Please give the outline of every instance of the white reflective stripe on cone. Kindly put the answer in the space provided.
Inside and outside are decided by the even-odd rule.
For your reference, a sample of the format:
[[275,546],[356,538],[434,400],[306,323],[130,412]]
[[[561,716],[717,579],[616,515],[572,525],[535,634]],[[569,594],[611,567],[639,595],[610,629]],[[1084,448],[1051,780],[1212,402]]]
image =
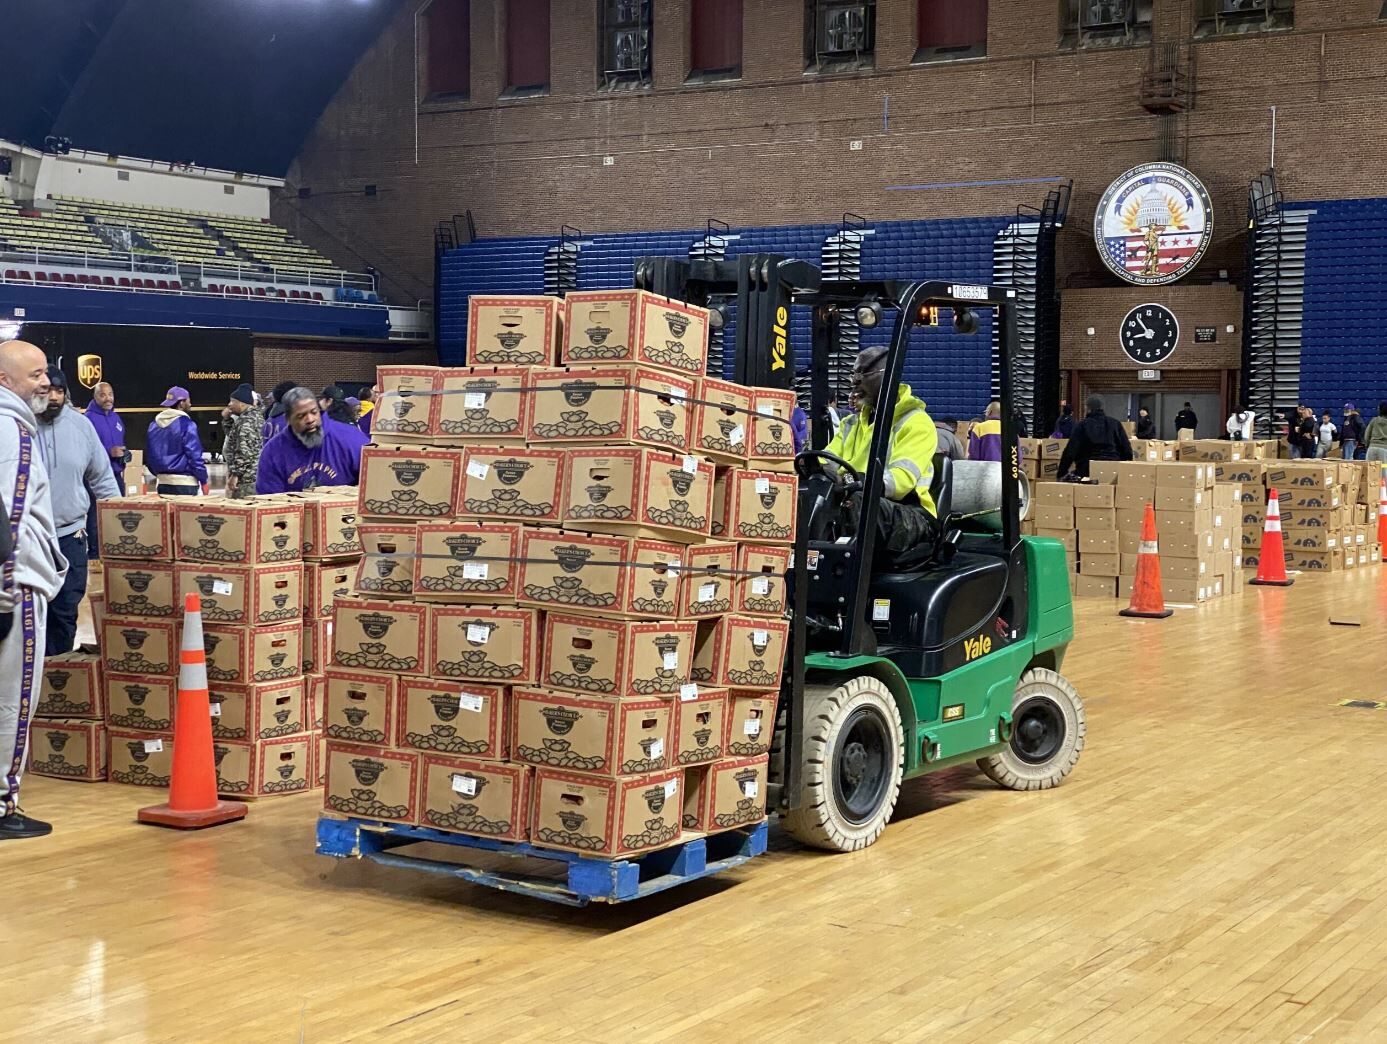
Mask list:
[[1279,518],[1275,517],[1269,517],[1266,524],[1264,532],[1281,532],[1282,530]]

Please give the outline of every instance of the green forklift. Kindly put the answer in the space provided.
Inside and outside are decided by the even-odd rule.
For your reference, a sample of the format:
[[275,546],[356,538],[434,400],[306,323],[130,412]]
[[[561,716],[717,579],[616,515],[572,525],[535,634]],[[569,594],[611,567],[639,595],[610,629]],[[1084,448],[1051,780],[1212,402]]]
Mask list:
[[[887,826],[905,780],[972,762],[1004,789],[1041,790],[1058,786],[1073,769],[1084,746],[1086,723],[1082,699],[1060,671],[1074,626],[1065,550],[1057,541],[1020,536],[1021,486],[1011,367],[1017,344],[1016,292],[1005,287],[942,282],[829,281],[811,264],[765,253],[721,262],[647,257],[636,264],[636,286],[712,307],[715,326],[736,299],[734,380],[747,386],[792,387],[796,364],[787,338],[791,306],[810,306],[813,316],[810,376],[811,442],[794,462],[801,481],[796,541],[790,574],[791,634],[770,768],[769,805],[786,831],[807,845],[834,851],[854,851],[872,844]],[[839,334],[845,320],[870,329],[896,313],[881,387],[890,391],[900,384],[912,329],[951,314],[959,336],[977,332],[980,308],[993,308],[998,332],[1004,456],[991,502],[980,507],[975,487],[964,510],[955,510],[953,462],[936,455],[931,486],[941,535],[923,568],[899,573],[882,567],[875,547],[878,498],[861,492],[881,489],[891,426],[876,424],[865,475],[827,452],[832,363],[841,357]]]

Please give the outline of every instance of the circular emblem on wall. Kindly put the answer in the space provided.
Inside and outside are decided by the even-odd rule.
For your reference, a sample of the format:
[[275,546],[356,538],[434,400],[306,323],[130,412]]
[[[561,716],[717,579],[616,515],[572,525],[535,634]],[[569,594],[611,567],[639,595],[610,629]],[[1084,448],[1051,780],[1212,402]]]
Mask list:
[[1168,308],[1156,303],[1137,305],[1128,313],[1122,323],[1119,336],[1124,353],[1134,362],[1144,365],[1161,364],[1172,355],[1178,343],[1179,335],[1179,324],[1177,318]]
[[1163,285],[1173,283],[1192,272],[1212,241],[1214,223],[1210,196],[1200,180],[1180,165],[1155,161],[1129,170],[1108,187],[1097,209],[1094,222],[1094,235],[1099,254],[1108,269],[1126,281],[1138,285]]

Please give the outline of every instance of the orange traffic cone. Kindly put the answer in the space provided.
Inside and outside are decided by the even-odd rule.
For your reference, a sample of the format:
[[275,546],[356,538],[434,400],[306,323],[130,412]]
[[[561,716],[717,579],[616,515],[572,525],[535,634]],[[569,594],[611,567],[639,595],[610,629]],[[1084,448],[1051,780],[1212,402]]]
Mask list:
[[1128,608],[1121,611],[1119,615],[1126,617],[1163,619],[1171,616],[1174,611],[1165,607],[1163,595],[1154,507],[1148,502],[1144,519],[1138,557],[1137,571]]
[[1380,485],[1380,497],[1377,538],[1378,542],[1381,547],[1383,562],[1387,562],[1387,469],[1384,469]]
[[248,808],[243,804],[221,800],[217,798],[209,699],[199,595],[191,592],[186,597],[180,656],[180,674],[174,722],[172,777],[168,803],[141,809],[137,815],[140,822],[184,829],[196,829],[242,819]]
[[1285,554],[1279,507],[1279,493],[1273,488],[1269,492],[1263,540],[1260,552],[1257,576],[1249,582],[1253,585],[1290,587],[1295,582],[1288,578],[1285,566]]

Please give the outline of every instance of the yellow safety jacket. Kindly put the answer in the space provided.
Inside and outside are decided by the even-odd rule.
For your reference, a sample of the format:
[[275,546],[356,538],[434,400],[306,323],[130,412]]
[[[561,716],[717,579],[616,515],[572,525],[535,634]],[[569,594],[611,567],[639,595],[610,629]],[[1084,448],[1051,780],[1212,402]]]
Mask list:
[[[936,507],[929,492],[933,474],[933,458],[937,452],[938,438],[936,429],[923,401],[913,396],[909,384],[901,383],[898,388],[885,476],[885,495],[892,500],[901,501],[913,490],[922,506],[932,515],[936,514]],[[845,416],[836,435],[825,448],[827,452],[838,455],[865,477],[874,427],[864,411],[858,414]]]

